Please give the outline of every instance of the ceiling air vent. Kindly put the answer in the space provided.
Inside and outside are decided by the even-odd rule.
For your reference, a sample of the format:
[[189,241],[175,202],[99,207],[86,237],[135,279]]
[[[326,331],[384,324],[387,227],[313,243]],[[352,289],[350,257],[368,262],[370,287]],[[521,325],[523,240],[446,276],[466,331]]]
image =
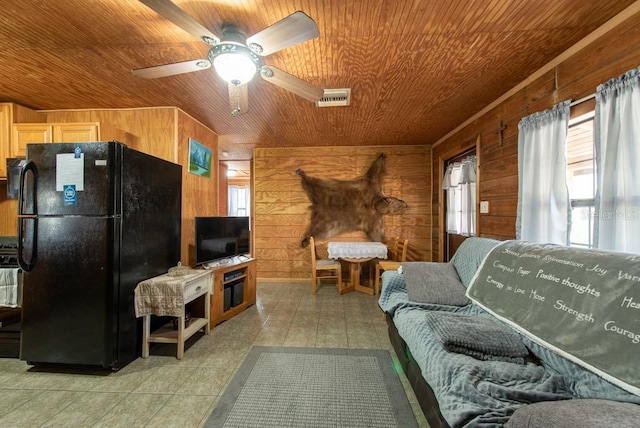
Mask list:
[[316,106],[319,107],[347,106],[350,104],[350,98],[351,88],[341,88],[339,89],[324,89],[324,94],[322,98],[318,101],[316,101]]

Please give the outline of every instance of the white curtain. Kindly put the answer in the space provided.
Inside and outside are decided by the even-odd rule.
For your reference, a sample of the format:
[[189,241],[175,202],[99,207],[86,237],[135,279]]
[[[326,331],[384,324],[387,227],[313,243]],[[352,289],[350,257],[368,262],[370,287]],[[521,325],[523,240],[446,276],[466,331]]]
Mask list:
[[228,216],[250,216],[250,186],[246,186],[228,185]]
[[518,171],[519,185],[516,227],[516,237],[527,241],[569,245],[570,213],[570,202],[566,178],[566,145],[570,108],[570,101],[565,101],[548,110],[531,115],[522,119],[518,126]]
[[459,162],[455,162],[448,165],[443,181],[443,187],[446,191],[447,201],[447,211],[446,216],[447,232],[467,236],[475,236],[476,200],[476,156],[470,156]]
[[598,86],[596,94],[595,127],[595,138],[597,165],[597,182],[595,228],[595,246],[602,249],[636,253],[640,253],[640,68],[629,71],[620,77]]

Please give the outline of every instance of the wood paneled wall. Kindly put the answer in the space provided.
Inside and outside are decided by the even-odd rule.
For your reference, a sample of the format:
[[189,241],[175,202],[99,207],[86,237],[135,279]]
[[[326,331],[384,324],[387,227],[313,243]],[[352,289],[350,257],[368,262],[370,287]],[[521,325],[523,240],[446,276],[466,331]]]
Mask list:
[[17,236],[17,200],[11,199],[7,199],[7,190],[6,181],[0,181],[0,236]]
[[[347,180],[363,176],[379,152],[387,154],[387,172],[383,181],[384,194],[403,199],[410,207],[400,215],[385,216],[385,232],[387,239],[397,236],[403,236],[409,239],[409,260],[428,260],[430,256],[431,234],[430,208],[431,182],[431,148],[424,146],[330,147],[254,149],[253,197],[254,217],[254,254],[258,262],[258,278],[297,281],[308,281],[310,277],[310,250],[298,245],[309,222],[309,201],[295,172],[296,168],[302,168],[309,176]],[[367,240],[363,233],[349,233],[333,239]],[[322,255],[326,256],[326,242],[320,242],[318,246]]]
[[[218,208],[218,142],[216,134],[178,108],[172,107],[160,107],[158,108],[86,110],[64,110],[43,112],[38,121],[47,122],[100,122],[100,140],[118,140],[135,149],[181,165],[183,174],[181,261],[186,266],[194,263],[194,216],[217,216]],[[212,149],[212,173],[210,179],[188,173],[189,138],[193,138],[202,144]],[[15,230],[17,226],[16,217],[17,206],[14,201],[2,201],[4,192],[0,192],[0,211],[3,215],[2,225],[6,223]],[[3,219],[6,212],[9,220]]]
[[36,110],[31,109],[17,104],[13,104],[13,123],[35,123],[42,122],[46,121],[46,115]]
[[[478,166],[479,174],[479,200],[490,201],[490,213],[480,215],[479,236],[507,239],[515,239],[515,229],[518,189],[517,163],[518,159],[517,141],[519,121],[530,114],[550,108],[555,104],[568,99],[579,100],[595,93],[597,85],[640,65],[640,16],[634,16],[617,27],[587,44],[581,49],[561,60],[547,71],[526,80],[527,76],[523,76],[524,85],[507,98],[443,141],[435,144],[433,151],[433,172],[434,176],[432,216],[433,222],[433,260],[443,260],[439,248],[442,233],[440,216],[442,163],[448,156],[467,147],[479,138]],[[501,139],[498,131],[502,121],[506,126]]]
[[228,213],[228,190],[229,180],[227,176],[228,166],[223,163],[219,163],[219,168],[218,181],[219,185],[218,208],[218,216],[226,216]]
[[[194,265],[195,261],[195,224],[194,217],[199,216],[218,216],[218,182],[219,172],[218,167],[219,163],[218,154],[218,136],[203,125],[180,110],[178,117],[178,163],[183,166],[182,228],[182,264]],[[209,178],[202,177],[188,172],[189,160],[189,138],[193,138],[200,143],[212,149],[212,170]]]
[[176,146],[178,109],[174,107],[160,107],[156,108],[122,109],[88,110],[69,110],[47,111],[47,122],[100,122],[100,140],[105,141],[117,140],[124,143],[129,147],[147,153],[174,163],[178,163],[178,150]]

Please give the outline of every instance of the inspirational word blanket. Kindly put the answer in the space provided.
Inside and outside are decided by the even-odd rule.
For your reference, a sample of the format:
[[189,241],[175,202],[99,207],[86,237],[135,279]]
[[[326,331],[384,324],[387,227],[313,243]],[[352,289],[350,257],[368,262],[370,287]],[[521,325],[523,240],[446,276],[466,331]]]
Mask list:
[[473,278],[467,292],[468,297],[486,310],[530,337],[535,341],[599,375],[629,392],[640,395],[640,372],[638,364],[640,360],[640,255],[574,248],[548,244],[535,244],[517,240],[500,243],[487,256]]

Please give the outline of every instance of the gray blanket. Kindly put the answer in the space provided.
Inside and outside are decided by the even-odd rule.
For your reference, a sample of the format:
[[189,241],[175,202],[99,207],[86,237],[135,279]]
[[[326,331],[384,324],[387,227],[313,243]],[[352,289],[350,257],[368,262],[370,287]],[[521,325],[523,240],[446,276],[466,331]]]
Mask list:
[[525,358],[528,354],[528,350],[521,341],[519,336],[509,328],[498,323],[488,318],[450,313],[443,313],[427,312],[424,319],[447,351],[465,354],[481,360],[503,361],[521,364],[525,364]]
[[640,255],[610,252],[519,241],[505,241],[494,248],[486,257],[468,289],[468,296],[476,303],[500,319],[544,346],[630,392],[640,396],[640,372],[638,368],[638,348],[640,341]]

